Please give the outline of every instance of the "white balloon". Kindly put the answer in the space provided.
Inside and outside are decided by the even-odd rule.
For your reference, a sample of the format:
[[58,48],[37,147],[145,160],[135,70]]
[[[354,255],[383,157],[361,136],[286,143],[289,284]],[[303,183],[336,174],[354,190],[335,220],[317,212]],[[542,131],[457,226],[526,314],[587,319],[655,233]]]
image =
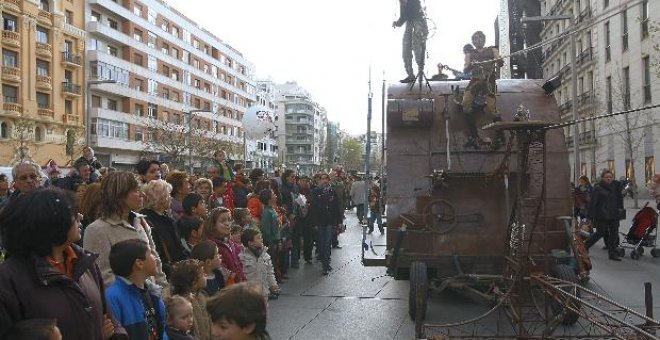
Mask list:
[[251,106],[245,113],[242,120],[243,127],[247,136],[252,139],[259,139],[263,138],[271,132],[275,131],[276,127],[273,113],[267,108],[263,106]]

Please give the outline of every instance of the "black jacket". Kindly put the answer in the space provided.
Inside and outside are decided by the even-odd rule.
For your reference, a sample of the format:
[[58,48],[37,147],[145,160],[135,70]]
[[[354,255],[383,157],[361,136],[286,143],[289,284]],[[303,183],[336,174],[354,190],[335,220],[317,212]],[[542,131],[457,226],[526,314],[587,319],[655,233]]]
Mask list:
[[139,212],[145,215],[147,221],[152,228],[151,233],[157,251],[162,261],[163,270],[168,277],[171,272],[171,265],[177,262],[188,258],[189,255],[183,246],[180,236],[173,220],[166,214],[162,215],[150,209],[144,209]]
[[399,19],[395,23],[397,27],[401,26],[405,23],[412,19],[418,19],[423,18],[424,15],[422,10],[421,5],[419,0],[408,0],[405,3],[400,1],[400,15]]
[[282,178],[282,184],[280,190],[282,206],[284,207],[289,215],[294,213],[294,195],[297,196],[299,192],[298,186],[294,184],[288,184],[284,178]]
[[311,194],[311,202],[309,216],[313,224],[318,226],[329,225],[338,225],[342,223],[342,216],[339,204],[339,199],[333,188],[329,186],[327,187],[316,187]]
[[596,220],[619,220],[619,210],[623,208],[623,197],[621,194],[620,182],[614,181],[608,185],[601,181],[600,183],[595,186],[592,193],[590,206],[589,209],[589,218]]
[[[103,339],[102,330],[105,314],[110,315],[105,302],[104,287],[99,268],[95,262],[98,256],[86,251],[75,245],[71,245],[79,258],[75,265],[72,279],[54,269],[46,258],[34,255],[27,258],[12,256],[0,266],[0,340],[13,324],[21,320],[37,318],[57,318],[57,325],[64,339],[94,340]],[[127,338],[123,329],[115,322],[115,338],[120,339]],[[121,333],[125,336],[117,335]]]

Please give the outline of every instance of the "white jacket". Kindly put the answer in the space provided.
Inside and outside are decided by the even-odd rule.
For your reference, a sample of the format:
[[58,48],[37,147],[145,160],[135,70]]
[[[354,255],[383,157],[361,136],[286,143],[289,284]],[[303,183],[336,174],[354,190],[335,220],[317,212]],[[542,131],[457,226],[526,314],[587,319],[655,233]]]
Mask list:
[[266,300],[270,292],[270,287],[277,288],[278,286],[275,278],[273,265],[270,257],[266,250],[265,246],[260,257],[257,258],[255,254],[250,250],[246,248],[238,255],[243,265],[245,274],[248,282],[254,282],[258,284],[262,287],[262,293]]

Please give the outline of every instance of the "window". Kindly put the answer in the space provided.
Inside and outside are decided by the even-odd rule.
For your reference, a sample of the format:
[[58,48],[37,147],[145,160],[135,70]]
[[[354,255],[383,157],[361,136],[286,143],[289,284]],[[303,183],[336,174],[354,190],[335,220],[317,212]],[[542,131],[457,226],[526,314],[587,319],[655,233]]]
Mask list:
[[603,0],[603,7],[604,9],[608,7],[609,5],[609,0]]
[[152,103],[148,103],[148,117],[154,119],[157,117],[157,113],[158,109],[157,105]]
[[622,51],[627,51],[628,49],[628,25],[627,10],[624,9],[622,12]]
[[612,80],[611,76],[607,76],[609,77],[606,77],[606,90],[605,88],[606,94],[606,104],[608,114],[613,112],[612,91]]
[[37,75],[42,76],[49,76],[49,62],[37,59],[36,61]]
[[611,23],[607,22],[604,24],[605,44],[605,59],[607,63],[611,60],[611,56],[610,35],[610,24]]
[[118,22],[115,20],[108,18],[108,26],[113,29],[117,30],[118,28]]
[[40,0],[39,6],[39,10],[40,9],[44,11],[50,11],[50,8],[48,0]]
[[109,55],[117,57],[118,55],[118,49],[116,47],[109,45],[107,47],[107,52]]
[[148,69],[152,71],[157,72],[157,59],[156,57],[152,55],[148,55],[148,66],[147,64]]
[[147,45],[152,48],[156,48],[157,35],[152,32],[148,32],[148,40]]
[[647,0],[643,0],[641,4],[642,11],[640,20],[641,26],[641,33],[642,39],[643,39],[649,36],[649,1]]
[[141,91],[142,91],[143,87],[143,80],[139,79],[136,78],[134,82],[135,85],[134,86],[136,90]]
[[163,91],[163,98],[168,99],[169,99],[169,97],[170,93],[168,88],[164,88]]
[[40,126],[36,126],[34,130],[34,137],[36,142],[42,142],[44,139],[43,131],[41,127]]
[[152,95],[157,95],[157,87],[158,83],[154,80],[152,79],[148,79],[148,93]]
[[653,156],[649,156],[651,157],[645,157],[645,181],[646,183],[650,183],[653,179],[655,172],[655,161]]
[[142,128],[136,128],[135,131],[135,141],[143,141],[143,135]]
[[141,104],[135,104],[135,115],[139,116],[140,117],[144,116],[144,106]]
[[170,73],[170,70],[168,66],[164,65],[162,67],[162,74],[166,76],[167,77],[169,77]]
[[73,24],[73,12],[68,10],[66,10],[64,20],[65,18],[65,23],[69,24]]
[[142,6],[136,3],[134,5],[133,11],[136,16],[142,17],[143,12],[142,7]]
[[649,103],[652,101],[651,82],[651,72],[650,67],[651,67],[650,63],[649,56],[647,56],[642,59],[643,73],[643,97],[644,103]]
[[73,75],[71,71],[69,70],[65,70],[64,78],[67,83],[72,83],[73,81]]
[[165,54],[169,54],[169,45],[165,43],[163,43],[161,48],[161,52]]
[[47,44],[49,43],[49,34],[48,30],[42,27],[38,26],[37,27],[37,42]]
[[198,78],[194,79],[194,87],[198,89],[202,88],[201,87],[200,83],[201,85],[201,83],[200,79],[196,79]]
[[18,32],[18,28],[17,17],[7,14],[3,12],[2,16],[3,18],[3,28],[5,31],[9,31]]
[[2,122],[0,125],[0,138],[5,139],[11,138],[10,137],[11,133],[11,129],[7,123],[6,122]]
[[179,30],[176,26],[172,26],[171,29],[171,34],[177,37],[178,39],[179,35]]
[[623,85],[623,102],[624,110],[629,110],[631,105],[630,101],[631,97],[630,88],[630,76],[629,67],[625,67],[624,69],[623,67]]
[[71,100],[65,100],[65,114],[69,115],[73,114],[73,104]]
[[47,93],[37,92],[36,96],[38,107],[38,108],[43,109],[49,109],[50,107],[50,95]]
[[93,11],[91,13],[90,21],[93,22],[100,22],[101,20],[101,14],[97,12]]
[[113,99],[107,99],[107,109],[115,111],[117,111],[117,101]]
[[73,52],[73,45],[72,41],[68,40],[65,40],[64,47],[64,52],[70,53]]
[[18,53],[7,49],[3,49],[3,66],[12,67],[18,67]]
[[180,114],[175,114],[177,113],[173,114],[173,123],[177,125],[181,124],[181,118]]
[[101,107],[101,97],[96,95],[93,95],[91,96],[92,100],[91,105],[92,103],[92,108],[97,108]]
[[142,31],[138,29],[134,29],[134,31],[133,35],[134,39],[138,41],[142,41]]
[[172,48],[171,50],[172,54],[170,55],[176,59],[180,58],[179,57],[179,50],[175,48]]
[[191,33],[184,29],[182,31],[183,35],[183,39],[185,42],[190,44],[191,42]]
[[156,23],[157,13],[150,7],[148,7],[147,10],[147,16],[148,22],[154,25],[156,25]]
[[178,70],[172,70],[171,77],[173,80],[178,81],[179,81],[179,74]]
[[169,22],[167,20],[163,20],[161,24],[161,28],[163,31],[168,32],[169,30]]
[[135,53],[133,59],[134,64],[141,66],[143,65],[143,59],[142,55]]

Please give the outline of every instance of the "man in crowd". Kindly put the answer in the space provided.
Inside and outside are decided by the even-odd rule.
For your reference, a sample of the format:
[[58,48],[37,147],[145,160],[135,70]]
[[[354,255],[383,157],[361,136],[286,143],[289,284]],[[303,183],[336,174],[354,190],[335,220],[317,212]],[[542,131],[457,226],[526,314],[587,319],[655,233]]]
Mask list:
[[12,176],[14,180],[14,192],[0,204],[0,209],[7,205],[12,199],[22,194],[31,192],[42,186],[41,177],[39,173],[39,166],[30,162],[24,162],[16,165],[12,170]]
[[314,220],[314,224],[318,226],[318,246],[320,250],[320,256],[323,268],[323,275],[327,275],[332,268],[330,265],[331,247],[331,241],[333,229],[342,223],[342,216],[337,195],[330,184],[330,176],[326,173],[320,174],[318,186],[312,191],[311,196],[310,216]]
[[74,191],[81,184],[89,184],[93,182],[91,176],[92,171],[90,165],[85,161],[77,161],[74,165],[75,170],[67,176],[57,181],[57,186],[63,189]]

